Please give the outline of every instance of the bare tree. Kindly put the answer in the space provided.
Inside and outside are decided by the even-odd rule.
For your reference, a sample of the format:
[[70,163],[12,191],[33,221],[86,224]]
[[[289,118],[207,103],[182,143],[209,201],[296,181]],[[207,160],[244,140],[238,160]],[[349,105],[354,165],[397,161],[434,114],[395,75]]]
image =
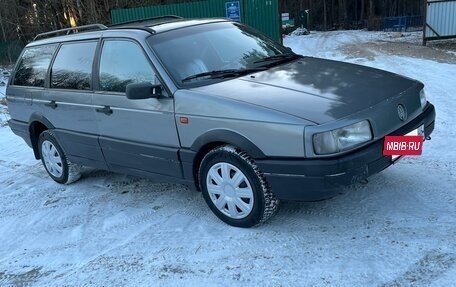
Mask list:
[[[111,11],[117,9],[195,1],[206,1],[204,0],[1,0],[0,11],[0,49],[5,49],[3,43],[11,44],[16,42],[23,46],[37,34],[42,32],[69,27],[73,25],[83,25],[93,23],[109,24],[111,20]],[[367,20],[371,24],[379,17],[409,15],[420,14],[422,9],[422,1],[411,0],[287,0],[278,0],[282,11],[278,12],[287,12],[297,20],[300,11],[309,10],[309,24],[313,28],[317,28],[326,30],[350,27],[354,23]],[[7,47],[8,53],[0,50],[0,60],[14,61],[16,56]]]

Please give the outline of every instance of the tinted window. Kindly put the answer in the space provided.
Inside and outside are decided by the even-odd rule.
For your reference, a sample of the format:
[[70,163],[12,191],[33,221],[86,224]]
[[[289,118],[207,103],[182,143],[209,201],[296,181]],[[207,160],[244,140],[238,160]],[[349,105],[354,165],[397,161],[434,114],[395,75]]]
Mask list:
[[92,65],[96,47],[98,42],[86,42],[82,43],[74,43],[61,45],[51,70],[51,87],[55,88],[87,90],[91,89],[91,85]]
[[146,82],[155,83],[155,73],[143,51],[135,42],[115,40],[110,40],[104,42],[100,62],[100,86],[101,90],[106,91],[125,92],[127,85],[131,83]]
[[47,71],[51,60],[54,53],[56,49],[57,45],[51,45],[47,46],[44,46],[27,48],[24,53],[22,57],[21,61],[15,73],[15,77],[13,82],[15,86],[16,85],[27,86],[44,87],[45,80]]

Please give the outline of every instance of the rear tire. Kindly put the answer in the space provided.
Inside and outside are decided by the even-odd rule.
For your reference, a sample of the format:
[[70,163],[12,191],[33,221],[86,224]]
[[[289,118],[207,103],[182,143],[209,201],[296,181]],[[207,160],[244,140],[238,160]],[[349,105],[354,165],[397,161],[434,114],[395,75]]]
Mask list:
[[266,221],[276,213],[279,205],[279,201],[273,194],[263,174],[250,156],[236,148],[229,145],[225,145],[214,149],[207,154],[202,160],[199,171],[199,181],[205,201],[216,216],[226,223],[233,226],[247,228]]
[[61,184],[69,184],[77,180],[81,177],[81,166],[72,163],[68,160],[66,155],[55,137],[51,131],[47,130],[40,134],[38,142],[38,148],[41,160],[49,176],[55,181]]

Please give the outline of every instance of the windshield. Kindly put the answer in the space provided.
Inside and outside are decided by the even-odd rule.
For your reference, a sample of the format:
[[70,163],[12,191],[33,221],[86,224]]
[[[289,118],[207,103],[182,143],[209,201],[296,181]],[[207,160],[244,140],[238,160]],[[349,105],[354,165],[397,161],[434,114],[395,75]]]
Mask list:
[[149,43],[177,85],[197,83],[199,85],[212,83],[214,80],[234,77],[261,70],[280,63],[291,60],[295,55],[288,49],[250,28],[236,23],[228,22],[220,22],[182,28],[153,35],[149,39]]

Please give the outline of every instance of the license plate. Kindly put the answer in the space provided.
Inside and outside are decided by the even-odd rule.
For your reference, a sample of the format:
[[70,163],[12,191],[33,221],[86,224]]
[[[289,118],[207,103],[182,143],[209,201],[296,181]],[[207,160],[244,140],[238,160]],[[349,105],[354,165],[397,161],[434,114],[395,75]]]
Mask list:
[[[415,136],[413,137],[420,136],[424,136],[424,125],[422,125],[417,128],[411,131],[404,135],[405,136]],[[391,155],[391,159],[393,162],[398,160],[398,159],[402,158],[402,155],[398,155],[394,154],[392,155]],[[385,154],[385,149],[383,150],[384,154]],[[392,153],[388,153],[390,154]],[[385,139],[386,141],[386,138]],[[386,147],[386,144],[385,145]]]

